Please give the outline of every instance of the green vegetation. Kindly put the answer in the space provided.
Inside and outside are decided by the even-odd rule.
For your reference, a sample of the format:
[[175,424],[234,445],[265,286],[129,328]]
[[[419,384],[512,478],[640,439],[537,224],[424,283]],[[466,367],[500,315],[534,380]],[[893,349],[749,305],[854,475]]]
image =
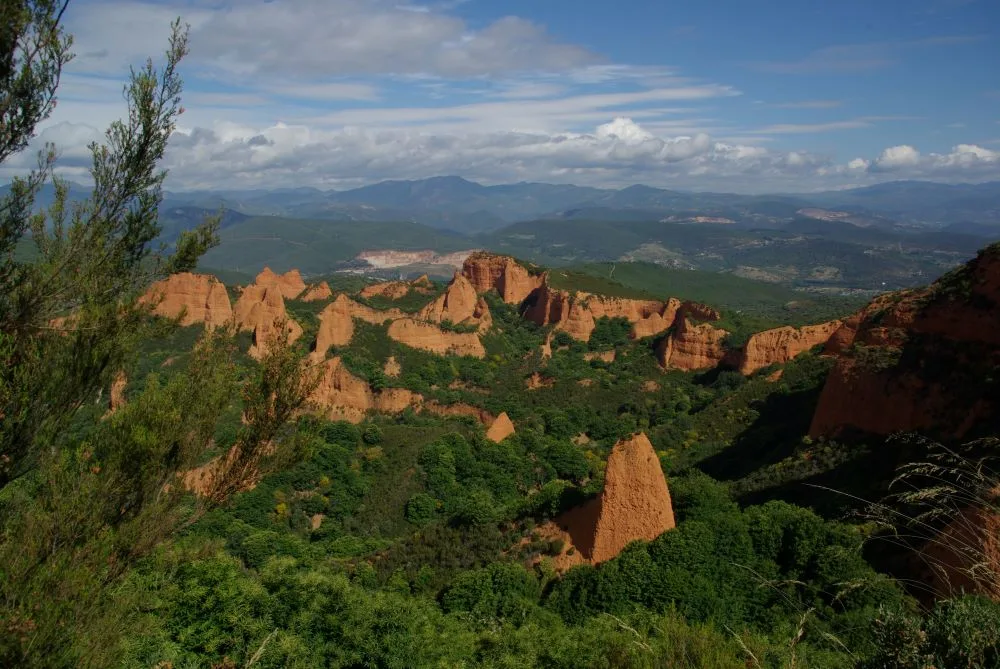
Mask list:
[[295,268],[305,273],[314,274],[328,272],[336,263],[353,259],[362,251],[374,248],[388,248],[400,250],[420,250],[432,248],[441,252],[461,250],[470,246],[469,240],[426,226],[409,222],[371,222],[312,220],[272,217],[253,217],[236,225],[222,229],[219,234],[220,244],[205,255],[202,264],[207,267],[214,267],[255,273],[266,264],[279,273]]

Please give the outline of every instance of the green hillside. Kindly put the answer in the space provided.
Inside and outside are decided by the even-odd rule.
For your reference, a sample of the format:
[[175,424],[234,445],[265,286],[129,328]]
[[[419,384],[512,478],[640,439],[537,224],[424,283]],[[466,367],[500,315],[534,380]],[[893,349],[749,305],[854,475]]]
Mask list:
[[707,303],[723,310],[764,318],[779,324],[798,325],[837,318],[854,311],[865,303],[865,298],[819,295],[772,283],[747,279],[729,273],[672,269],[651,263],[619,262],[615,263],[592,263],[556,268],[549,275],[555,287],[565,288],[572,287],[590,292],[628,297],[665,299],[673,297]]
[[201,266],[255,273],[266,265],[279,272],[295,268],[307,274],[327,273],[338,263],[350,260],[362,251],[380,249],[454,251],[475,247],[468,239],[415,223],[371,222],[311,220],[271,217],[255,217],[220,231],[221,244],[207,253],[201,261]]

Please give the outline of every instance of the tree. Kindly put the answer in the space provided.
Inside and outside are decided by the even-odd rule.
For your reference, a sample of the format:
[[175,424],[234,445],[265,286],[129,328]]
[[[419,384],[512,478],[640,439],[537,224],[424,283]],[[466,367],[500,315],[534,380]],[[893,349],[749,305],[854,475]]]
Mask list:
[[[0,666],[109,666],[117,663],[116,653],[139,602],[120,601],[117,586],[132,566],[204,506],[186,503],[178,473],[188,470],[205,453],[225,409],[239,392],[248,419],[237,440],[232,477],[222,479],[219,495],[233,488],[231,478],[245,475],[288,450],[272,447],[311,387],[292,349],[279,344],[241,386],[234,361],[234,338],[227,332],[207,333],[195,348],[189,368],[164,383],[151,376],[142,392],[107,419],[92,410],[94,399],[133,356],[139,342],[166,325],[149,317],[151,306],[139,300],[156,278],[193,268],[200,256],[216,242],[217,218],[181,235],[172,249],[152,249],[160,230],[157,219],[166,172],[158,167],[179,113],[182,86],[177,67],[187,52],[187,29],[175,20],[162,70],[148,60],[126,84],[127,120],[111,123],[103,144],[91,144],[93,190],[85,201],[69,204],[67,183],[55,175],[56,148],[46,145],[33,172],[15,181],[0,205]],[[71,40],[59,26],[66,0],[0,0],[0,164],[28,146],[38,123],[49,117]],[[56,195],[48,210],[37,210],[34,200],[50,179]],[[30,260],[15,251],[32,248]]]
[[[39,167],[26,177],[14,180],[10,194],[0,206],[0,415],[4,416],[0,439],[0,486],[32,469],[42,452],[56,453],[66,434],[66,424],[95,392],[108,385],[138,341],[149,333],[146,316],[150,308],[137,300],[152,281],[166,274],[191,268],[201,254],[216,242],[217,219],[181,236],[172,255],[152,254],[151,245],[159,232],[157,217],[165,171],[157,168],[179,115],[181,83],[176,67],[187,52],[187,34],[178,21],[173,24],[165,67],[158,72],[150,59],[140,71],[134,71],[125,92],[129,108],[128,122],[112,122],[103,145],[91,144],[93,191],[88,200],[69,206],[67,183],[53,174],[56,152],[50,145],[39,155]],[[47,36],[7,42],[12,51],[3,58],[22,74],[0,82],[9,87],[0,96],[7,107],[23,106],[23,112],[8,111],[0,133],[4,146],[25,147],[35,127],[51,111],[52,99],[68,38],[63,38],[56,6],[43,0],[17,3],[29,19],[21,34]],[[47,211],[32,213],[36,194],[49,178],[54,182],[55,200]],[[13,253],[19,245],[32,245],[38,254],[31,261],[18,261]],[[49,87],[40,93],[43,103],[24,86]],[[37,42],[45,46],[39,57],[32,48]]]

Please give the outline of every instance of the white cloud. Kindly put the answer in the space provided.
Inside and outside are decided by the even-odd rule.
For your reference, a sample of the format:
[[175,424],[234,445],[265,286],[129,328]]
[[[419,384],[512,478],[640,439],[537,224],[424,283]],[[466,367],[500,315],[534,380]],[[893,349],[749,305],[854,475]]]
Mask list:
[[241,0],[214,11],[179,3],[173,7],[151,2],[93,2],[71,15],[69,29],[85,38],[76,44],[83,68],[108,72],[148,55],[150,44],[165,44],[169,21],[179,13],[190,26],[191,60],[221,78],[245,80],[255,77],[309,80],[350,75],[431,74],[445,76],[475,76],[550,69],[563,70],[601,60],[583,47],[557,42],[540,25],[512,15],[476,28],[440,8],[374,0]]
[[913,147],[908,145],[900,145],[885,149],[879,157],[875,160],[873,167],[882,170],[889,170],[899,168],[917,166],[920,162],[920,152]]

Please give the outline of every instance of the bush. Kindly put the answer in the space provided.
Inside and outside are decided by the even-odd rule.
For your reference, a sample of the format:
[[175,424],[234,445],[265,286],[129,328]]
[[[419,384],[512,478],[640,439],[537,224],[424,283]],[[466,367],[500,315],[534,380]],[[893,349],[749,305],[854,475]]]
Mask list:
[[383,439],[383,433],[380,427],[375,424],[368,424],[364,429],[362,436],[362,440],[367,444],[372,445],[376,445],[381,443]]
[[437,511],[437,500],[425,493],[416,493],[407,501],[405,514],[408,521],[416,525],[424,525],[430,522],[435,518]]

